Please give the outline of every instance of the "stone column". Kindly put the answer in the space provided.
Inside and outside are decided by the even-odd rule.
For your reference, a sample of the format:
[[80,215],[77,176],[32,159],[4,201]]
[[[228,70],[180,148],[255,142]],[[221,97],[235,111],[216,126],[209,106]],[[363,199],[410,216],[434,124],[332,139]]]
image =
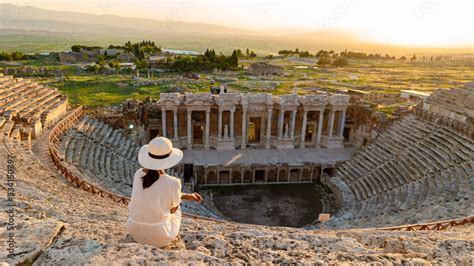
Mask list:
[[346,110],[343,110],[339,120],[339,128],[338,137],[343,138],[343,134],[345,121]]
[[295,128],[296,114],[297,111],[295,109],[292,113],[291,127],[290,132],[290,138],[293,139],[294,139]]
[[268,149],[270,148],[271,142],[271,131],[272,113],[273,109],[271,108],[270,107],[267,111],[267,124],[266,139],[266,143],[265,148]]
[[164,109],[162,109],[162,135],[163,137],[167,137],[167,131],[166,114],[166,110]]
[[245,149],[246,148],[247,134],[247,107],[248,106],[244,105],[241,107],[243,108],[242,123],[242,134],[241,149]]
[[218,118],[218,140],[221,140],[222,138],[222,113],[223,111],[219,109]]
[[320,147],[321,141],[322,130],[324,114],[324,110],[320,110],[318,125],[317,136],[317,147]]
[[192,124],[191,115],[192,111],[191,110],[187,110],[187,145],[188,150],[191,150],[192,148],[192,128],[191,130]]
[[174,139],[177,140],[178,140],[178,115],[177,110],[174,110],[174,120],[173,118],[174,125],[174,129],[173,127],[174,133]]
[[205,149],[209,149],[209,140],[210,124],[210,110],[206,110],[206,120],[205,137]]
[[278,124],[278,139],[281,140],[282,140],[283,136],[283,130],[284,114],[284,110],[280,110]]
[[280,167],[281,166],[277,165],[277,182],[276,180],[277,184],[279,181],[280,171]]
[[301,137],[301,141],[300,148],[305,148],[305,139],[306,131],[307,121],[307,117],[308,111],[304,110],[303,117],[302,128]]
[[335,110],[332,110],[331,108],[330,112],[329,129],[328,138],[332,138],[333,136],[334,122],[335,114]]
[[230,137],[233,141],[234,137],[234,118],[235,110],[231,110],[230,117]]

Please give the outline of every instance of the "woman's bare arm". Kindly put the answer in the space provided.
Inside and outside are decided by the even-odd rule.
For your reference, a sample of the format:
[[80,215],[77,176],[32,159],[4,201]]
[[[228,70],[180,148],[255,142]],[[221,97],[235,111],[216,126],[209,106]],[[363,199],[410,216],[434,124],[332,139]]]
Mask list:
[[[199,203],[202,202],[202,196],[197,193],[188,194],[186,193],[182,193],[181,199],[183,200],[190,201],[195,201]],[[170,213],[172,214],[176,212],[179,206],[177,206],[170,209]]]
[[195,201],[199,203],[201,203],[203,199],[202,200],[202,196],[197,193],[188,194],[186,193],[182,193],[181,199],[184,200],[191,201]]

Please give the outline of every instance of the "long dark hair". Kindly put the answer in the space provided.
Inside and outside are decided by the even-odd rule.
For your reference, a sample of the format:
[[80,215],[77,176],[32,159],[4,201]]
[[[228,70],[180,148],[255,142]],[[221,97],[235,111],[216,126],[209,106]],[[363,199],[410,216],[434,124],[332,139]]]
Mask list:
[[158,170],[153,170],[145,169],[144,171],[146,172],[145,176],[142,177],[142,183],[143,189],[145,189],[151,186],[156,181],[160,178],[160,174]]

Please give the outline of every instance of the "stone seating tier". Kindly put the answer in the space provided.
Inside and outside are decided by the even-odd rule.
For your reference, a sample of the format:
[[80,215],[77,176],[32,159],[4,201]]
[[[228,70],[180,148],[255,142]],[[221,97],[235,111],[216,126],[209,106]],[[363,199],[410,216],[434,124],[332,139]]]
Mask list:
[[1,92],[0,93],[0,103],[7,102],[15,99],[21,94],[32,90],[32,88],[39,87],[36,83],[30,83],[26,81],[21,81],[23,82],[16,82],[18,83],[13,82],[6,84],[4,84],[6,88]]
[[43,128],[48,126],[52,122],[60,118],[67,110],[67,98],[63,96],[55,89],[35,83],[28,79],[14,78],[11,76],[1,76],[0,81],[0,116],[7,120],[11,120],[18,125],[19,132],[12,132],[13,128],[11,125],[4,129],[3,133],[8,136],[23,140],[31,141],[31,138],[35,138],[39,136]]
[[[344,202],[343,207],[336,216],[329,224],[334,227],[343,226],[375,226],[385,224],[399,224],[432,219],[427,213],[438,208],[445,210],[436,215],[441,219],[446,219],[467,216],[474,208],[472,201],[474,197],[474,141],[452,129],[434,125],[410,115],[397,122],[389,129],[381,133],[374,143],[361,149],[357,154],[337,168],[336,176],[331,179],[334,184],[340,188]],[[416,221],[411,217],[417,217]]]
[[[118,194],[130,196],[135,171],[140,168],[137,158],[139,147],[135,142],[122,133],[121,129],[115,129],[101,121],[85,115],[75,126],[67,131],[60,146],[65,149],[58,154],[64,154],[64,161],[81,173],[88,181],[108,191]],[[186,212],[216,218],[216,216],[199,204],[185,203],[182,207]]]
[[[66,146],[66,162],[76,165],[80,169],[87,173],[89,177],[100,181],[101,185],[107,189],[117,187],[121,194],[129,195],[131,192],[132,179],[135,169],[139,168],[136,158],[137,154],[133,154],[138,148],[137,144],[132,141],[122,134],[119,129],[114,129],[101,121],[85,116],[73,130],[74,134],[69,134],[68,140],[71,144]],[[72,158],[80,158],[78,161]]]

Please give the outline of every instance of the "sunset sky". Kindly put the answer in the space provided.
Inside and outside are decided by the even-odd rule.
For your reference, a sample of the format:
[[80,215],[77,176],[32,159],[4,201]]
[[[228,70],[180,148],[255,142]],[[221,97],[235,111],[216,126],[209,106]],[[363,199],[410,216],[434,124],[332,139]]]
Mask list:
[[209,1],[191,0],[177,1],[147,0],[53,0],[16,1],[0,0],[0,2],[22,5],[29,5],[47,9],[73,11],[97,14],[111,14],[123,16],[149,18],[160,20],[166,20],[209,23],[255,30],[278,28],[284,27],[296,32],[326,29],[339,29],[351,31],[367,41],[398,45],[450,47],[457,46],[474,46],[474,5],[472,1],[421,1],[417,0],[409,1],[323,1],[279,1],[271,0]]

